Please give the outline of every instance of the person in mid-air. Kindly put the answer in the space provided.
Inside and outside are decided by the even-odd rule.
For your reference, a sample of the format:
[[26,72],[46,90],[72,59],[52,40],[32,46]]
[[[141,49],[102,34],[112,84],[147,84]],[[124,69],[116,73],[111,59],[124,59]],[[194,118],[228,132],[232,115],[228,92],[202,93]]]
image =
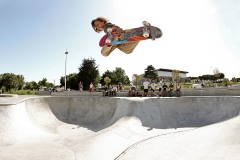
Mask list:
[[[107,29],[110,28],[115,29],[117,33],[120,33],[124,30],[118,26],[113,24],[107,19],[103,17],[99,17],[93,20],[92,20],[91,24],[93,29],[98,33],[102,32],[103,30],[106,34],[107,33]],[[135,48],[138,44],[140,42],[130,42],[132,43],[127,43],[121,44],[110,46],[103,46],[102,51],[101,49],[101,54],[104,56],[108,56],[113,50],[117,48],[123,52],[127,54],[128,54],[132,53]]]

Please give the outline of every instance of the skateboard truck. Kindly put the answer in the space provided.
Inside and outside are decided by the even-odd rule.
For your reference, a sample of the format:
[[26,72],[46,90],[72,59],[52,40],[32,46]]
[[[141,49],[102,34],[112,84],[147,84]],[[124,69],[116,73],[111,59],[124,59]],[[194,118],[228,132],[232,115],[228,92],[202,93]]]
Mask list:
[[148,38],[149,36],[149,32],[147,27],[151,25],[146,21],[143,21],[142,23],[144,27],[143,28],[143,37]]

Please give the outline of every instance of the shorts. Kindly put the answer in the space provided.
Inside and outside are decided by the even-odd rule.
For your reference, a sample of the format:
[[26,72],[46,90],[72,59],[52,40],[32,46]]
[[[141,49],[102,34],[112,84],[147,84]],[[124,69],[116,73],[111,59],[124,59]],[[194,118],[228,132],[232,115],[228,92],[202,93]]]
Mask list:
[[147,93],[148,91],[148,89],[144,89],[144,93]]
[[136,42],[126,43],[121,44],[108,47],[106,46],[102,47],[101,54],[104,56],[109,56],[111,52],[117,48],[126,54],[128,54],[132,53],[136,46],[138,45],[139,41]]

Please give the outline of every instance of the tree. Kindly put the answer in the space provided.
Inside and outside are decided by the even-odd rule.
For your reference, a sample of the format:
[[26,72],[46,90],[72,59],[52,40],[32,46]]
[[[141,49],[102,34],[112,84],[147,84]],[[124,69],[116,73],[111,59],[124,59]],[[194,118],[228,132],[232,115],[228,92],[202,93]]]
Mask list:
[[25,88],[23,89],[26,89],[29,90],[27,89],[32,90],[37,90],[38,88],[38,84],[34,81],[30,81],[32,82],[26,82],[25,84]]
[[47,80],[48,79],[44,78],[38,82],[38,84],[40,88],[45,87],[47,87]]
[[[65,76],[61,76],[60,81],[60,87],[64,87],[65,85]],[[66,88],[69,88],[69,79],[67,74],[66,77]]]
[[136,90],[137,89],[137,85],[138,85],[142,77],[141,75],[135,74],[133,76],[133,85],[135,82],[136,86]]
[[223,86],[228,87],[228,85],[230,85],[229,79],[225,78],[224,78],[222,82]]
[[125,72],[126,71],[119,67],[116,67],[114,71],[111,73],[113,73],[112,78],[112,83],[115,84],[123,83],[124,84],[129,84],[128,81],[129,78],[126,76]]
[[213,75],[203,75],[198,77],[200,78],[198,79],[203,80],[215,80],[215,76]]
[[104,80],[105,84],[107,85],[111,83],[111,79],[109,77],[105,77]]
[[148,67],[146,68],[144,73],[144,77],[149,79],[154,80],[158,79],[158,74],[154,67],[152,65],[148,65],[150,66],[146,66]]
[[179,70],[175,70],[175,68],[172,72],[172,81],[179,81],[180,79],[180,71]]
[[72,73],[68,75],[68,79],[67,84],[68,84],[68,88],[76,90],[78,90],[78,83],[79,85],[78,74],[76,73]]
[[22,75],[17,75],[18,85],[18,89],[23,89],[24,83],[25,85],[24,76]]
[[2,87],[6,89],[6,91],[9,91],[11,89],[18,90],[19,87],[18,78],[15,74],[11,73],[4,73],[1,77],[1,83]]
[[80,81],[80,79],[83,83],[83,89],[88,89],[91,82],[95,85],[98,83],[96,78],[99,77],[99,73],[98,66],[96,64],[94,59],[90,58],[88,59],[84,59],[82,63],[78,69],[79,69],[78,77],[78,81]]
[[102,74],[102,76],[100,82],[101,84],[105,84],[104,78],[106,77],[110,77],[108,78],[112,79],[113,74],[114,73],[108,70],[106,71]]
[[220,79],[224,79],[225,75],[224,74],[219,72],[219,73],[214,74],[215,79],[218,79],[216,80]]
[[108,70],[103,73],[100,83],[103,84],[105,83],[104,80],[105,77],[109,77],[111,80],[111,84],[118,84],[120,83],[125,84],[129,84],[130,82],[129,77],[125,74],[125,70],[121,69],[123,68],[117,67],[116,68],[114,71],[110,71]]

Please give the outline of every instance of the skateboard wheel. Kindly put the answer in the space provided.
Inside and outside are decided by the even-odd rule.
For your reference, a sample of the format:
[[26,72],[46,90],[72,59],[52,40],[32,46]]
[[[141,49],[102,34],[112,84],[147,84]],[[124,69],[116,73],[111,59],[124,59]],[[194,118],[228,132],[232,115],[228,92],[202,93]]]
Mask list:
[[112,28],[107,28],[107,32],[109,33],[112,32]]
[[149,33],[148,32],[144,32],[143,35],[143,37],[148,38],[149,37]]
[[111,44],[111,39],[107,38],[105,42],[107,44]]

